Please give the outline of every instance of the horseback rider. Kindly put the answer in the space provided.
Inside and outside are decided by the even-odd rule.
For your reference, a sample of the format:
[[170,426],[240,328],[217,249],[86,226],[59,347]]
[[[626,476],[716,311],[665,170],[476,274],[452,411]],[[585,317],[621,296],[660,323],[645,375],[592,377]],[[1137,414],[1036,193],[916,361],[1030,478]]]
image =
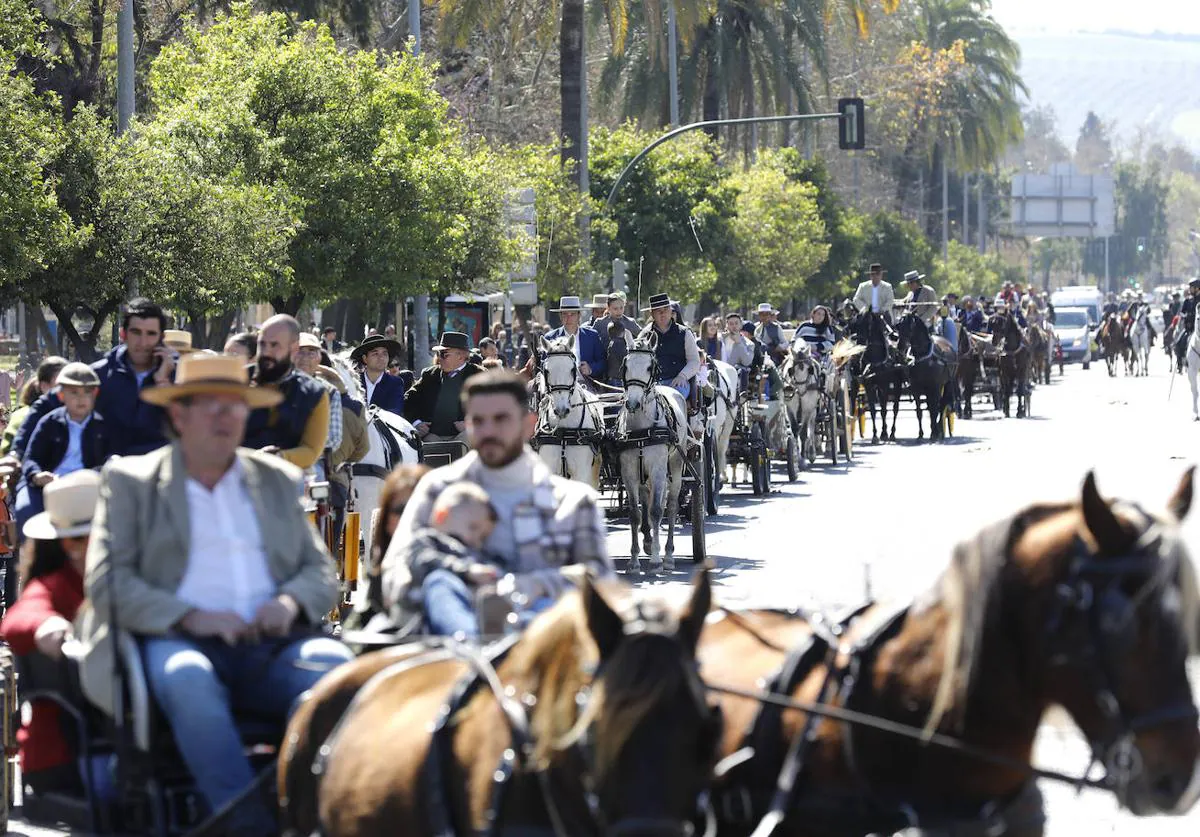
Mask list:
[[938,311],[938,301],[936,293],[932,287],[924,284],[925,275],[915,270],[906,272],[904,279],[909,291],[901,304],[907,307],[907,311],[916,314],[925,324],[927,328],[931,328]]
[[[89,603],[79,624],[84,653],[80,675],[88,698],[107,713],[114,713],[114,635],[117,625],[137,641],[149,689],[166,719],[183,760],[208,808],[215,812],[242,794],[254,778],[235,720],[235,708],[251,708],[258,718],[284,724],[295,701],[331,668],[352,658],[348,648],[318,632],[324,617],[337,602],[337,586],[330,555],[297,500],[302,472],[282,459],[240,447],[251,411],[283,407],[284,393],[276,386],[251,386],[240,358],[196,353],[182,358],[174,383],[143,389],[141,397],[166,411],[176,440],[148,454],[111,461],[104,469],[88,554],[85,590]],[[270,809],[255,795],[230,810],[225,833],[239,836],[278,833]]]
[[1177,329],[1178,333],[1175,338],[1175,348],[1178,366],[1182,370],[1187,349],[1187,342],[1195,328],[1197,306],[1200,302],[1200,277],[1189,280],[1188,286],[1188,294],[1182,303],[1179,312],[1182,328]]
[[397,376],[386,374],[390,363],[401,355],[402,347],[398,341],[379,335],[371,335],[352,351],[350,357],[351,361],[362,365],[360,379],[368,405],[375,405],[381,409],[400,415],[404,409],[405,385]]
[[653,334],[656,340],[656,352],[659,374],[659,383],[674,388],[687,399],[691,393],[691,383],[700,370],[699,351],[695,335],[675,321],[669,294],[661,293],[650,296],[650,307],[642,310],[650,313],[651,321],[641,332],[640,339],[648,338]]
[[961,321],[963,326],[968,332],[981,333],[986,332],[986,324],[983,312],[978,307],[973,297],[969,296],[963,296],[963,307],[961,313]]
[[292,360],[299,348],[300,326],[294,318],[282,313],[269,319],[263,325],[258,338],[258,352],[253,374],[253,386],[277,390],[282,396],[282,402],[272,407],[262,407],[252,410],[246,422],[244,446],[277,454],[285,460],[304,470],[312,468],[325,449],[329,428],[330,398],[325,386],[296,368]]
[[527,443],[534,433],[537,417],[530,411],[526,383],[512,372],[497,369],[473,377],[464,388],[462,398],[471,452],[453,463],[431,472],[421,479],[403,513],[382,563],[384,600],[398,625],[413,608],[441,607],[435,621],[442,624],[470,617],[472,592],[461,578],[443,576],[434,602],[424,599],[414,585],[412,568],[403,560],[416,533],[430,526],[436,501],[446,488],[457,483],[474,483],[483,489],[496,513],[495,525],[485,542],[486,552],[500,559],[511,577],[509,584],[527,602],[555,598],[572,584],[562,569],[569,565],[585,565],[603,575],[612,574],[604,522],[595,491],[583,483],[554,475]]

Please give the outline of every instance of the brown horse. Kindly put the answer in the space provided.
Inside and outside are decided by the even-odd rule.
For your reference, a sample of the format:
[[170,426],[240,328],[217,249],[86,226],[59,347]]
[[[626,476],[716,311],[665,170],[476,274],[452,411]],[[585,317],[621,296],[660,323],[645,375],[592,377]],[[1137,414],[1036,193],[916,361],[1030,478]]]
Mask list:
[[[766,835],[858,835],[895,832],[914,825],[947,833],[1041,835],[1043,807],[1028,766],[1042,716],[1052,704],[1066,708],[1108,771],[1104,784],[1136,815],[1186,812],[1200,793],[1200,734],[1185,664],[1198,613],[1195,577],[1177,526],[1192,502],[1192,474],[1189,470],[1172,501],[1170,517],[1154,518],[1133,505],[1102,500],[1089,473],[1079,503],[1033,506],[957,547],[950,567],[927,596],[904,608],[872,606],[842,621],[809,620],[780,612],[727,613],[707,626],[700,649],[710,690],[735,689],[722,700],[727,722],[722,767],[735,762],[712,792],[722,834]],[[909,737],[766,704],[747,695],[765,690],[797,700],[820,702],[908,726]],[[954,737],[931,745],[925,737],[934,734]]]
[[712,596],[708,574],[699,573],[689,603],[675,615],[660,604],[635,599],[627,588],[605,581],[603,594],[588,580],[488,658],[450,642],[370,654],[342,667],[320,683],[291,721],[279,765],[278,790],[285,834],[338,836],[486,834],[494,827],[541,830],[558,837],[620,834],[624,837],[681,837],[694,829],[711,776],[722,727],[720,709],[709,705],[697,669],[694,652]]
[[1115,314],[1109,314],[1099,328],[1097,339],[1105,360],[1109,376],[1115,377],[1120,361],[1124,361],[1128,375],[1129,368],[1131,346],[1121,319]]

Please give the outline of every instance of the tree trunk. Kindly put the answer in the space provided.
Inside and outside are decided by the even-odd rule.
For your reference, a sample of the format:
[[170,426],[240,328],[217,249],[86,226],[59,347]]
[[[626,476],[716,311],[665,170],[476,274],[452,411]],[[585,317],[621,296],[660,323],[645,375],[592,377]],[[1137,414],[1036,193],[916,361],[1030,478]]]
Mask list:
[[[719,61],[717,56],[713,54],[714,45],[717,39],[715,34],[717,23],[716,16],[710,18],[703,36],[708,41],[710,45],[706,52],[708,64],[705,74],[704,87],[702,102],[702,116],[704,121],[712,121],[720,119]],[[719,136],[719,128],[713,127],[704,130],[715,142]]]
[[201,341],[193,344],[217,351],[222,351],[225,343],[231,332],[237,313],[236,309],[231,309],[207,320],[207,332]]
[[361,300],[353,299],[347,301],[344,311],[345,322],[344,327],[340,332],[343,336],[344,341],[350,343],[360,343],[364,336],[363,304]]
[[[41,305],[37,303],[29,303],[27,307],[27,330],[32,338],[35,328],[46,347],[54,347],[55,339],[47,324]],[[26,343],[30,354],[39,354],[36,338],[31,342]],[[34,329],[28,328],[29,324],[33,325]]]
[[301,306],[304,300],[304,293],[293,293],[287,297],[278,296],[272,297],[270,301],[277,314],[286,314],[295,317]]
[[562,144],[561,151],[561,162],[564,167],[571,166],[574,183],[582,185],[582,148],[585,139],[582,135],[582,87],[585,82],[583,59],[584,0],[565,0],[562,4],[560,36],[560,99]]

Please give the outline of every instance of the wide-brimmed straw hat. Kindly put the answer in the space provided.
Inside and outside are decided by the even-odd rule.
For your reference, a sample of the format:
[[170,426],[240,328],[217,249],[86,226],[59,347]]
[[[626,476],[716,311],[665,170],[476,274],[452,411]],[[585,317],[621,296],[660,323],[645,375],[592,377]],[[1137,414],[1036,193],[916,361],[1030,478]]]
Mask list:
[[759,303],[756,309],[756,314],[779,314],[778,310],[774,308],[769,302]]
[[84,469],[53,480],[43,488],[43,499],[45,510],[29,519],[24,525],[22,531],[27,538],[41,540],[52,540],[60,538],[79,537],[89,533],[100,492],[100,477],[96,471]]
[[564,296],[560,298],[559,307],[550,309],[550,311],[556,313],[582,311],[583,307],[579,296]]
[[606,308],[610,300],[610,296],[607,294],[594,294],[592,301],[589,307],[594,308]]
[[925,275],[915,270],[912,270],[905,273],[904,280],[907,284],[907,282],[921,281],[925,279]]
[[369,336],[351,352],[350,359],[355,362],[360,361],[367,353],[376,348],[388,348],[389,358],[402,354],[402,347],[398,341],[376,334]]
[[189,354],[197,351],[193,346],[193,340],[191,332],[184,330],[168,329],[163,332],[163,343],[180,354]]
[[319,350],[323,348],[322,344],[318,337],[310,332],[302,331],[299,336],[298,343],[299,347],[315,348]]
[[252,408],[274,407],[284,399],[282,393],[273,388],[251,386],[246,368],[242,360],[236,356],[193,353],[180,359],[174,383],[145,388],[139,393],[142,400],[157,406],[163,406],[180,398],[203,394],[232,394],[240,396]]

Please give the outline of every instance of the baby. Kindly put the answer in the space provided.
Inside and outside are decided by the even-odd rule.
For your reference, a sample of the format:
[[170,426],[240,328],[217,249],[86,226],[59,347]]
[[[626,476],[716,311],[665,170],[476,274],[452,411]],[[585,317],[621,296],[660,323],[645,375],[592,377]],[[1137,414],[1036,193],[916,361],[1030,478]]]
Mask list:
[[413,577],[413,587],[420,589],[427,621],[432,633],[445,635],[479,636],[479,628],[474,605],[476,589],[497,581],[504,571],[501,560],[485,552],[483,548],[495,526],[497,514],[486,492],[475,483],[462,482],[449,485],[436,499],[431,514],[429,528],[418,530],[405,551],[405,559]]

